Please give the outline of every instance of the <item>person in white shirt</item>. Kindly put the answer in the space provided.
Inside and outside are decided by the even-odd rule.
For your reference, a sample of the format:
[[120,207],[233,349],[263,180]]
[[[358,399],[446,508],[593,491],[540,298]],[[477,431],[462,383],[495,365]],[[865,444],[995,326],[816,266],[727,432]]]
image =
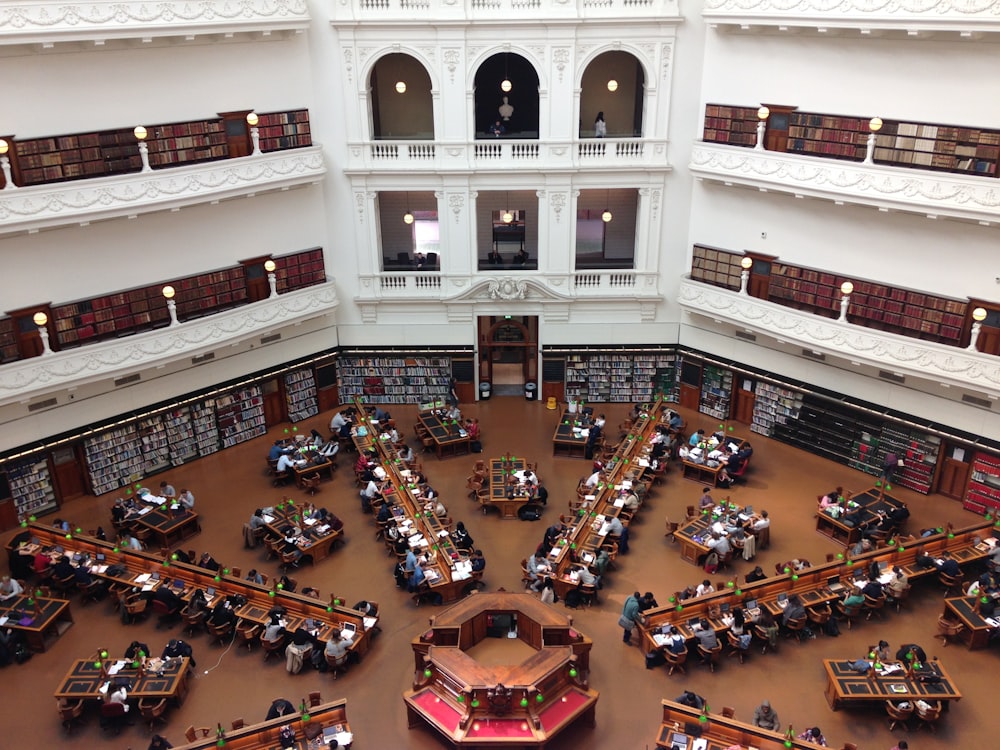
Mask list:
[[290,471],[296,464],[294,457],[293,459],[293,454],[285,453],[279,457],[276,467],[276,472]]
[[536,553],[527,559],[527,566],[528,574],[532,581],[530,588],[537,592],[543,581],[543,577],[551,573],[551,567],[543,557],[539,557]]
[[768,516],[768,512],[766,510],[761,512],[761,516],[752,521],[752,528],[755,532],[770,526],[770,520]]
[[8,576],[4,576],[0,582],[0,601],[6,601],[14,598],[18,596],[22,593],[23,589],[17,580]]
[[127,702],[127,692],[124,686],[122,684],[113,691],[109,692],[107,702],[110,703],[119,703],[124,704],[124,710],[129,712],[129,706]]
[[399,457],[403,462],[408,463],[412,462],[415,456],[412,448],[408,445],[404,445],[399,451]]
[[601,471],[597,470],[587,479],[585,483],[587,487],[591,488],[596,487],[600,480],[601,476]]
[[635,511],[639,508],[640,502],[638,497],[635,492],[629,490],[624,495],[624,508],[630,511]]
[[604,414],[599,414],[594,420],[594,426],[602,428],[606,425],[606,419]]
[[161,496],[165,498],[170,499],[176,498],[177,494],[175,488],[166,481],[162,481],[160,484],[160,492]]
[[706,595],[714,592],[715,590],[711,583],[707,578],[702,583],[698,585],[695,591],[695,596],[698,597]]
[[178,502],[185,508],[189,510],[193,509],[195,504],[195,499],[192,493],[187,489],[182,489],[180,494],[178,497]]
[[142,551],[143,547],[141,541],[135,537],[127,533],[124,533],[118,546],[135,551]]

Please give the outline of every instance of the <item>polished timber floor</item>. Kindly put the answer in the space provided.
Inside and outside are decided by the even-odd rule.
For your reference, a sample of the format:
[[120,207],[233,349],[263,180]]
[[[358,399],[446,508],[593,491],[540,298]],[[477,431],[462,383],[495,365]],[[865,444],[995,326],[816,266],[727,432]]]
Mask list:
[[[572,613],[579,628],[593,638],[591,685],[600,692],[596,728],[573,727],[550,744],[550,749],[652,747],[660,716],[659,702],[689,688],[707,697],[711,707],[734,706],[738,718],[749,719],[760,700],[769,698],[784,725],[821,727],[832,748],[850,740],[863,750],[889,750],[898,739],[907,739],[914,750],[993,746],[997,735],[994,690],[1000,657],[996,649],[971,653],[961,646],[942,647],[933,637],[943,598],[938,585],[928,581],[917,587],[904,614],[887,613],[883,622],[863,622],[839,638],[785,643],[778,655],[754,653],[744,666],[728,658],[714,675],[694,666],[687,676],[646,669],[640,649],[623,645],[616,623],[625,597],[634,590],[655,592],[662,604],[673,591],[703,578],[699,570],[681,561],[676,546],[663,538],[664,517],[678,518],[700,495],[700,485],[682,478],[674,466],[663,484],[655,489],[632,529],[631,551],[609,577],[598,605]],[[358,749],[439,748],[448,746],[427,729],[408,730],[401,695],[413,678],[410,641],[436,609],[416,606],[394,584],[382,544],[374,540],[373,518],[361,514],[349,458],[344,458],[336,480],[324,484],[315,501],[336,511],[346,522],[347,544],[327,560],[297,572],[298,581],[348,600],[373,599],[381,604],[383,631],[364,660],[338,679],[311,671],[290,676],[277,658],[265,664],[261,653],[210,646],[204,634],[192,638],[199,669],[185,704],[171,711],[162,733],[175,744],[182,744],[186,726],[227,726],[236,716],[259,722],[273,699],[282,695],[296,703],[310,691],[321,689],[324,699],[345,698]],[[557,415],[541,404],[507,396],[467,406],[466,412],[481,419],[486,457],[509,451],[539,461],[539,473],[551,492],[542,522],[505,521],[478,513],[464,487],[474,458],[424,459],[425,472],[456,520],[463,520],[488,560],[485,582],[492,588],[520,589],[518,561],[536,546],[546,526],[556,519],[590,462],[552,457],[550,439]],[[158,650],[180,630],[156,630],[155,620],[123,627],[107,602],[83,606],[74,601],[75,625],[46,653],[0,671],[0,691],[5,719],[0,747],[145,748],[149,730],[139,722],[116,737],[104,736],[93,716],[69,737],[62,732],[52,693],[72,661],[103,647],[118,655],[134,637]],[[948,667],[965,697],[945,715],[937,731],[889,732],[882,710],[832,712],[823,696],[822,659],[855,656],[882,637],[893,645],[916,641]],[[799,557],[821,560],[839,549],[814,531],[815,496],[838,485],[857,490],[872,486],[870,477],[759,436],[752,436],[755,452],[747,483],[731,491],[732,500],[772,512],[772,546],[756,559],[769,572],[777,562]],[[183,546],[210,552],[224,564],[276,572],[259,551],[243,549],[241,527],[255,507],[271,504],[282,497],[262,472],[269,441],[292,430],[285,425],[273,428],[268,436],[172,470],[161,477],[194,492],[204,531]],[[910,529],[975,520],[957,501],[900,490],[895,494],[911,503]],[[70,501],[59,514],[85,529],[108,524],[115,493]],[[412,440],[413,408],[393,406],[393,414]],[[612,433],[628,407],[610,404],[604,409]],[[300,432],[316,427],[325,433],[331,412],[297,425]],[[708,417],[686,412],[689,428],[718,426]],[[750,567],[740,560],[735,571],[743,576]],[[751,434],[736,424],[734,435]]]

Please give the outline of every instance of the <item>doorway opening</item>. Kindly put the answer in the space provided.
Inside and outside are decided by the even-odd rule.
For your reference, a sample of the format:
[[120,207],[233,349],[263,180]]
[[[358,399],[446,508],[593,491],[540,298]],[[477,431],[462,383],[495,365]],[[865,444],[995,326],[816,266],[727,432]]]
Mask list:
[[494,395],[518,395],[523,394],[526,384],[537,381],[538,343],[538,316],[479,316],[479,341],[480,381],[491,384]]

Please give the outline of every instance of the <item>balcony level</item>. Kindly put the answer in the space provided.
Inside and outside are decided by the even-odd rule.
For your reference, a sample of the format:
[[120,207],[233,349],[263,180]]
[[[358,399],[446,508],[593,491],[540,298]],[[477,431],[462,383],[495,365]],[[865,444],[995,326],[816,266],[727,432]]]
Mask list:
[[452,0],[347,0],[331,4],[333,25],[374,24],[425,23],[429,21],[472,22],[483,24],[494,23],[508,27],[519,24],[562,19],[655,18],[659,21],[679,20],[680,14],[678,0],[463,0],[459,3]]
[[396,172],[401,171],[434,174],[444,171],[456,173],[497,171],[520,167],[541,171],[603,168],[672,170],[667,155],[668,140],[663,139],[641,138],[585,138],[571,141],[518,139],[477,140],[462,142],[423,140],[382,140],[350,143],[345,171],[349,173]]
[[333,314],[339,303],[333,279],[324,283],[282,294],[229,310],[156,330],[21,360],[0,367],[0,406],[16,403],[24,404],[56,392],[106,384],[123,377],[159,370],[182,361],[184,367],[195,366],[201,359],[214,359],[217,349],[227,356],[253,344],[263,345],[262,337],[270,337],[282,329]]
[[694,178],[728,186],[737,186],[807,198],[824,199],[838,204],[852,204],[872,207],[882,211],[894,211],[973,222],[987,227],[1000,223],[1000,196],[995,178],[963,175],[827,159],[803,155],[745,148],[698,141],[692,150],[689,166]]
[[67,43],[83,44],[96,49],[128,43],[151,45],[171,41],[192,42],[221,41],[244,37],[271,39],[302,32],[309,27],[310,18],[307,0],[200,0],[89,0],[82,2],[67,0],[21,0],[0,6],[0,47],[28,46],[40,50],[48,50]]
[[65,226],[86,225],[93,222],[160,211],[177,210],[186,206],[209,203],[319,183],[326,172],[321,146],[292,149],[163,169],[105,177],[16,188],[0,191],[0,236]]
[[1000,18],[994,2],[964,2],[960,0],[946,0],[942,2],[923,2],[919,0],[905,0],[893,3],[859,0],[819,3],[806,0],[787,0],[781,3],[770,0],[705,0],[702,16],[710,27],[737,32],[776,32],[785,34],[808,33],[829,36],[851,36],[923,39],[954,39],[995,41],[1000,33]]
[[858,370],[869,368],[876,374],[888,373],[894,382],[921,382],[936,387],[957,388],[994,401],[1000,396],[1000,371],[993,356],[979,352],[916,339],[818,316],[810,312],[793,309],[735,291],[684,278],[680,285],[678,302],[686,312],[708,326],[731,335],[765,337],[776,348],[784,347],[802,351],[804,356],[840,362],[845,369]]

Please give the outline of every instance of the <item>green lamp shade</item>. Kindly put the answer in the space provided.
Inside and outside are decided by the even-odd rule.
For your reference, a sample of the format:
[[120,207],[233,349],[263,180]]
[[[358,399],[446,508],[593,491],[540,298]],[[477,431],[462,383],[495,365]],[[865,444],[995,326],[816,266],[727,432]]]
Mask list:
[[520,706],[525,709],[528,705],[528,701],[527,698],[522,698],[520,702]]
[[542,703],[544,700],[543,694],[540,693],[536,694],[535,699],[537,703]]
[[424,672],[424,678],[428,678],[432,677],[433,672],[429,669],[425,669]]
[[477,708],[480,704],[479,700],[475,698],[473,698],[472,702],[471,700],[471,705],[473,708]]
[[578,671],[574,668],[570,668],[569,673],[570,677],[575,678],[577,677],[578,673]]

